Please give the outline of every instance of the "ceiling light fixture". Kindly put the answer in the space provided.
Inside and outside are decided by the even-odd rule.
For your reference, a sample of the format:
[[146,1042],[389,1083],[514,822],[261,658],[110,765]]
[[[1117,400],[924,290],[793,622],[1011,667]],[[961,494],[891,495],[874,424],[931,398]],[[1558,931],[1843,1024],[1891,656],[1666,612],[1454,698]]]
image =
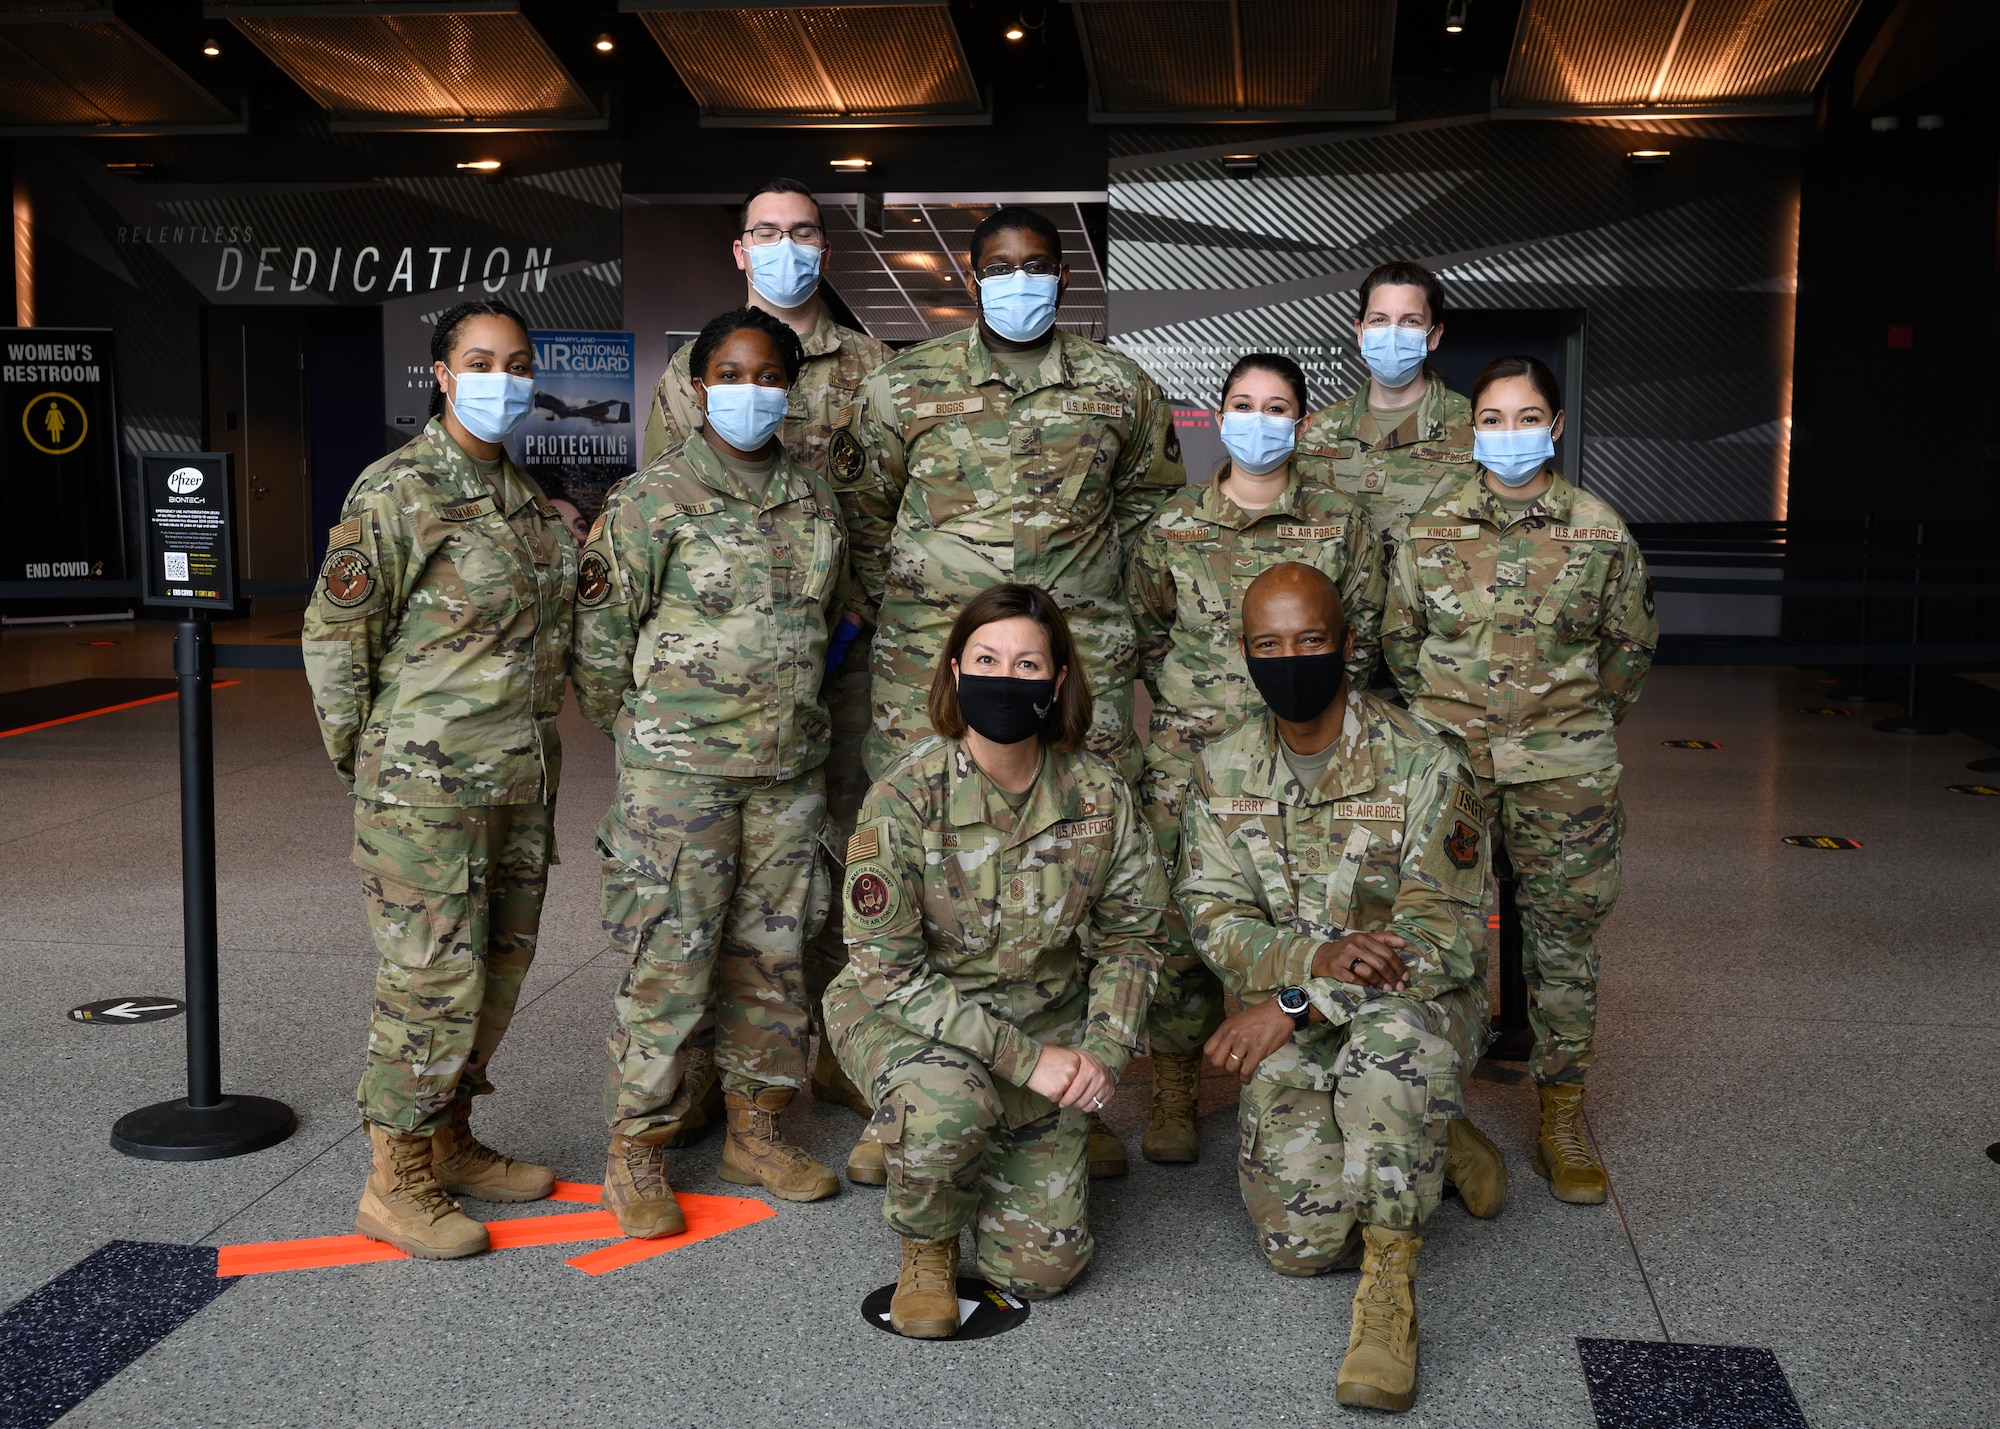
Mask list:
[[611,53],[615,48],[615,42],[611,34],[605,33],[598,36],[594,42],[594,48],[601,53]]
[[830,167],[837,171],[852,173],[860,173],[868,171],[872,166],[872,161],[866,158],[854,157],[852,158],[838,158],[830,160]]
[[1017,20],[1006,29],[1003,37],[1009,41],[1018,42],[1025,38],[1026,31],[1023,23]]
[[456,164],[456,168],[460,170],[470,170],[485,173],[491,173],[499,171],[502,166],[502,162],[496,159],[480,159]]
[[1662,149],[1642,149],[1626,151],[1625,158],[1627,163],[1636,166],[1664,165],[1671,158],[1671,151]]
[[1258,172],[1261,162],[1260,156],[1255,153],[1240,153],[1226,154],[1221,157],[1221,164],[1226,173],[1239,176],[1249,176]]
[[218,57],[222,52],[218,43],[212,38],[204,42],[201,52],[208,57]]
[[1468,16],[1469,0],[1446,0],[1444,29],[1448,34],[1458,34],[1463,32],[1466,26]]

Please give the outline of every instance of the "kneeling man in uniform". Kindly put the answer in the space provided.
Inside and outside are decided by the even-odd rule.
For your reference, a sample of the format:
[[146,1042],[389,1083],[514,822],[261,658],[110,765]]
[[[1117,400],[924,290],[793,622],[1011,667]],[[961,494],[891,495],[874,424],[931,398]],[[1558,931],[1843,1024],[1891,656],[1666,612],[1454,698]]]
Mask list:
[[1247,669],[1270,710],[1207,746],[1195,760],[1175,891],[1200,955],[1245,1005],[1205,1045],[1210,1063],[1241,1078],[1239,1184],[1265,1254],[1279,1273],[1304,1276],[1361,1265],[1349,1343],[1335,1386],[1338,1403],[1404,1411],[1414,1401],[1418,1340],[1414,1285],[1421,1229],[1451,1177],[1473,1215],[1493,1216],[1506,1196],[1506,1166],[1495,1149],[1463,1116],[1461,1081],[1480,1055],[1487,1033],[1483,987],[1485,812],[1459,753],[1404,711],[1342,684],[1348,638],[1337,586],[1316,568],[1290,562],[1268,570],[1247,589],[1241,617]]

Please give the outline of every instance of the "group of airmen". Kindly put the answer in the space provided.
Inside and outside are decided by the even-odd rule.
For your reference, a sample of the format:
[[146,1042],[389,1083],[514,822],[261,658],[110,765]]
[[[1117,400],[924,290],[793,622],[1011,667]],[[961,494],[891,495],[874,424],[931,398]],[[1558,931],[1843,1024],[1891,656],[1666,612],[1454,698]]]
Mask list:
[[[891,1324],[915,1338],[955,1334],[960,1232],[972,1231],[980,1276],[1024,1299],[1060,1293],[1089,1261],[1088,1181],[1126,1172],[1126,1147],[1098,1118],[1132,1058],[1151,1056],[1150,1160],[1193,1162],[1202,1064],[1239,1082],[1239,1183],[1261,1250],[1282,1275],[1360,1269],[1338,1402],[1404,1410],[1415,1397],[1419,1232],[1451,1182],[1472,1215],[1497,1215],[1508,1188],[1504,1158],[1465,1115],[1463,1084],[1488,1042],[1486,942],[1497,876],[1518,883],[1541,1115],[1534,1165],[1563,1202],[1602,1203],[1607,1187],[1580,1120],[1595,1021],[1596,930],[1617,897],[1622,820],[1615,727],[1637,696],[1658,637],[1644,561],[1617,513],[1554,470],[1563,402],[1535,358],[1498,358],[1463,397],[1426,366],[1445,329],[1441,285],[1415,264],[1387,263],[1363,282],[1354,334],[1371,379],[1350,398],[1315,412],[1296,364],[1263,352],[1235,364],[1215,414],[1229,462],[1189,486],[1169,399],[1131,357],[1055,326],[1068,275],[1057,230],[1033,209],[998,207],[969,240],[974,327],[897,352],[834,321],[818,289],[830,240],[810,191],[777,178],[748,197],[734,251],[749,297],[677,352],[654,394],[641,469],[614,486],[586,530],[505,457],[503,444],[532,408],[534,353],[524,321],[498,301],[460,304],[435,324],[433,418],[420,436],[362,473],[333,528],[303,645],[324,744],[355,801],[355,851],[380,968],[359,1106],[374,1152],[356,1228],[418,1257],[458,1258],[489,1244],[455,1197],[527,1202],[551,1192],[553,1171],[488,1149],[468,1125],[532,959],[550,863],[565,687],[616,746],[617,795],[597,827],[604,930],[624,962],[605,1072],[605,1205],[636,1238],[683,1231],[668,1154],[722,1128],[721,1179],[803,1202],[836,1194],[839,1178],[782,1133],[780,1115],[801,1088],[865,1115],[847,1178],[879,1186],[903,1250]],[[1152,696],[1148,738],[1135,735],[1135,682]]]

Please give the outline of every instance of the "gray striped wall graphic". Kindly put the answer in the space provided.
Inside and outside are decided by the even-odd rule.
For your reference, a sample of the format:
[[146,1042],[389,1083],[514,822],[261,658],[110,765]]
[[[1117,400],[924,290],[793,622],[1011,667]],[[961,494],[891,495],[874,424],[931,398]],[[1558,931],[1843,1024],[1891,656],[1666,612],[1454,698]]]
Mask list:
[[[1376,263],[1402,257],[1429,265],[1445,282],[1449,309],[1582,311],[1582,480],[1634,521],[1759,520],[1784,513],[1801,126],[1798,121],[1499,122],[1468,116],[1374,129],[1213,146],[1211,134],[1117,136],[1109,190],[1109,324],[1114,343],[1144,362],[1182,406],[1213,406],[1225,369],[1243,352],[1267,347],[1298,357],[1320,402],[1350,393],[1364,380],[1351,328],[1358,282]],[[1245,179],[1224,173],[1220,155],[1245,149],[1260,153],[1260,173]],[[1630,148],[1671,148],[1666,165],[1634,168],[1623,157]],[[1138,145],[1178,142],[1204,146],[1142,153]]]

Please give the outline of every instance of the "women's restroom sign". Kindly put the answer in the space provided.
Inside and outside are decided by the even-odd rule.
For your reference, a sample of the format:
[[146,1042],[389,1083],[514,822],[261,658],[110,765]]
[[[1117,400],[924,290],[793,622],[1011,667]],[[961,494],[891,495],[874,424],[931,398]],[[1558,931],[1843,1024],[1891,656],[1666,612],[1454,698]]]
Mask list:
[[227,453],[152,452],[140,454],[141,488],[145,504],[142,602],[149,606],[231,610],[237,603],[232,486]]
[[125,573],[118,473],[119,448],[110,329],[8,328],[0,330],[0,507],[8,518],[0,523],[0,580],[67,581],[122,578]]

